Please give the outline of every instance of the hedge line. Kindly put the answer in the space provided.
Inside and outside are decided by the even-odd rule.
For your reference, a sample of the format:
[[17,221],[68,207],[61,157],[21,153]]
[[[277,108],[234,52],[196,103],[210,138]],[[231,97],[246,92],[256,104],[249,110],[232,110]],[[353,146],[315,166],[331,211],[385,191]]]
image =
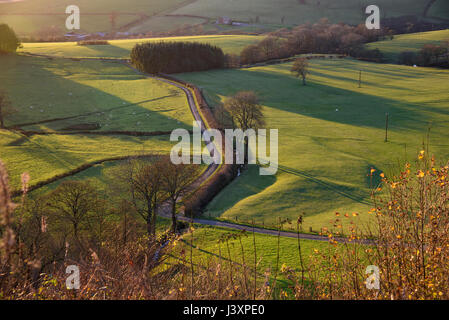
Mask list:
[[[40,131],[33,131],[18,129],[13,129],[26,136],[39,135],[74,135],[79,134],[102,135],[119,135],[134,136],[138,137],[143,136],[155,136],[170,135],[173,131],[155,131],[151,132],[135,131],[69,131],[71,132],[63,131],[54,131],[50,132]],[[189,129],[189,133],[193,134],[193,131]]]
[[[88,169],[96,165],[112,161],[119,161],[136,158],[147,158],[153,156],[153,154],[147,154],[145,155],[123,156],[113,157],[86,163],[76,168],[61,174],[54,176],[53,177],[39,182],[33,185],[28,188],[28,192],[35,190],[64,178],[69,177]],[[12,197],[17,197],[22,194],[22,190],[16,190],[11,193]]]
[[[209,202],[232,181],[236,177],[237,169],[236,165],[231,165],[223,164],[205,183],[186,199],[184,199],[184,212],[186,216],[192,217],[196,215],[200,215]],[[203,116],[211,128],[219,128],[218,123],[200,89],[192,84],[177,78],[164,74],[163,77],[172,81],[177,82],[190,89],[191,89],[200,108]],[[224,147],[221,151],[223,156],[225,155],[225,150]]]

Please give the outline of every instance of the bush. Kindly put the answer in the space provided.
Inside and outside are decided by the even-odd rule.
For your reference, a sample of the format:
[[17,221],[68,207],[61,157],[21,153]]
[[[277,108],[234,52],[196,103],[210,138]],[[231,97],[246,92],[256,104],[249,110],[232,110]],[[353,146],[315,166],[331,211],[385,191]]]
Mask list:
[[17,48],[19,48],[20,44],[20,42],[14,31],[6,24],[0,24],[0,53],[11,53],[16,52]]
[[188,217],[193,217],[199,215],[203,210],[212,200],[220,192],[234,179],[235,175],[235,165],[223,165],[220,170],[220,171],[216,173],[199,189],[188,199],[184,201],[185,209],[185,215]]
[[109,42],[106,40],[84,40],[86,41],[81,41],[77,42],[77,45],[83,46],[92,45],[109,45]]
[[418,64],[419,60],[419,56],[415,52],[409,51],[404,51],[400,53],[398,57],[398,62],[399,64],[408,65],[413,65]]
[[141,71],[153,74],[168,73],[166,74],[188,72],[203,71],[211,69],[224,68],[225,64],[225,56],[222,50],[218,47],[207,44],[192,42],[162,42],[156,43],[148,42],[150,43],[137,44],[133,49],[131,53],[131,60],[134,66]]

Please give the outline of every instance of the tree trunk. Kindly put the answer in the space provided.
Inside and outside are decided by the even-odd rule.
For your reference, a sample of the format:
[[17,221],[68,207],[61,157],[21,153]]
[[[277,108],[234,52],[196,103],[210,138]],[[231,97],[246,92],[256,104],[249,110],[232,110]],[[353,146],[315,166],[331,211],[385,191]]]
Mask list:
[[147,231],[149,235],[152,235],[152,226],[151,215],[148,215],[147,219],[146,223],[147,221]]
[[174,199],[172,199],[172,232],[175,233],[176,233],[177,229],[177,225],[176,210],[176,200]]
[[157,204],[156,206],[157,201],[155,201],[155,203],[153,207],[153,213],[151,218],[152,234],[154,237],[156,234],[156,227],[157,211]]
[[302,77],[304,87],[306,84],[306,78],[304,77]]

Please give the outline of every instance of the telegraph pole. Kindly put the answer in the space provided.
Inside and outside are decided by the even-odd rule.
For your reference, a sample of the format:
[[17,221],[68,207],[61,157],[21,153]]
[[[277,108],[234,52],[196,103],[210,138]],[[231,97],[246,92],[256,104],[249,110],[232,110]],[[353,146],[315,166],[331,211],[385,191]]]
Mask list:
[[388,131],[389,117],[389,113],[386,113],[385,116],[386,116],[385,125],[385,142],[388,142]]

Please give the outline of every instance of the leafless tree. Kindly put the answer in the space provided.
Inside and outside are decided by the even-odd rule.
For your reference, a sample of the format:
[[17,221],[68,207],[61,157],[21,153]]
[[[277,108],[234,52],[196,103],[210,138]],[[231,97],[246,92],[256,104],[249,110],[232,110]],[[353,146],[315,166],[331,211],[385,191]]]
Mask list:
[[135,212],[144,219],[147,225],[147,231],[150,236],[155,236],[156,228],[157,208],[164,196],[164,191],[161,184],[162,182],[162,172],[160,169],[161,164],[160,159],[152,160],[136,159],[132,159],[122,166],[118,175],[118,183],[123,185],[129,197],[129,200]]
[[162,186],[170,202],[171,208],[172,228],[172,232],[175,233],[177,224],[176,213],[176,204],[181,196],[185,195],[191,185],[197,177],[199,172],[199,166],[192,164],[182,164],[176,165],[172,163],[168,157],[162,160],[159,165],[162,175]]
[[265,119],[263,113],[263,107],[259,104],[259,100],[256,94],[252,91],[242,91],[227,99],[224,104],[224,107],[229,113],[235,126],[245,131],[248,129],[255,129],[262,128],[265,124]]
[[[233,125],[245,132],[247,129],[252,129],[256,130],[265,126],[265,118],[263,112],[263,108],[260,104],[257,95],[252,91],[241,91],[226,100],[224,104],[225,109],[228,111],[231,117]],[[245,136],[244,144],[245,144],[244,154],[245,164],[248,157],[248,137]]]
[[63,224],[68,223],[71,227],[75,239],[82,249],[82,246],[79,232],[88,226],[89,219],[96,215],[102,203],[95,188],[89,183],[89,182],[71,181],[64,181],[55,190],[48,195],[47,204],[49,212],[52,216],[52,219],[56,219]]

